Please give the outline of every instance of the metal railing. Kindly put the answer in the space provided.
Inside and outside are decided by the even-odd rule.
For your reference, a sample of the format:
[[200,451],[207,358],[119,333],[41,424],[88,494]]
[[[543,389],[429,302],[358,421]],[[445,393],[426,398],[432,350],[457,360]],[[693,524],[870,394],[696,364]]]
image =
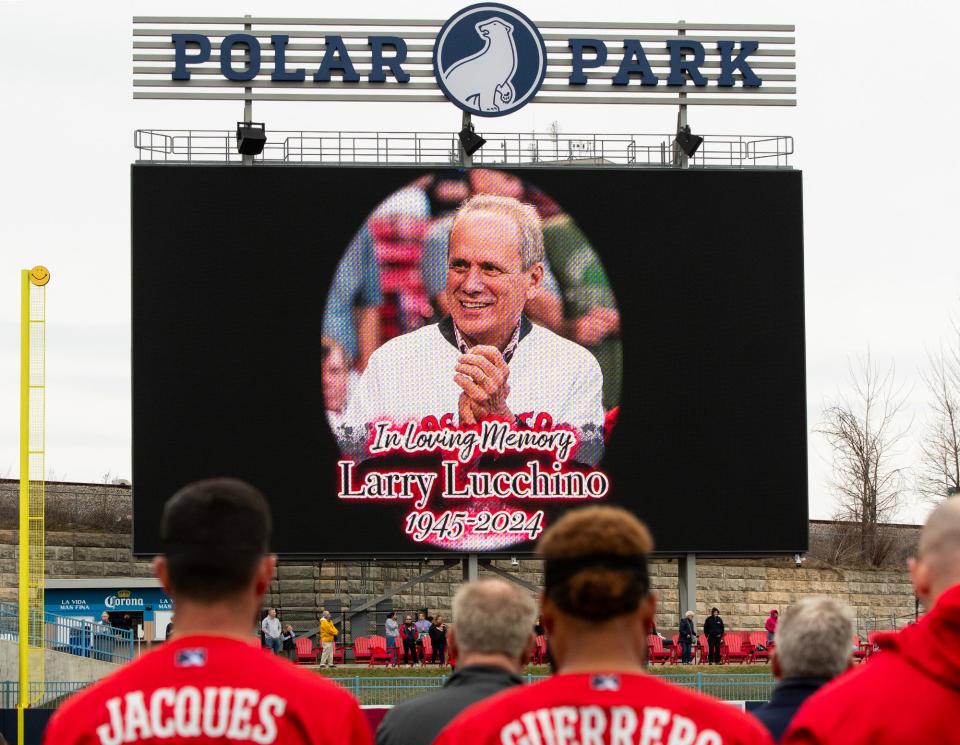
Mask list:
[[[262,153],[255,157],[255,162],[267,164],[430,165],[460,165],[459,142],[456,133],[440,132],[267,131],[268,140]],[[522,165],[676,167],[672,134],[480,133],[486,141],[485,146],[473,155],[473,165]],[[134,141],[138,162],[191,163],[242,163],[242,156],[236,151],[235,132],[215,130],[135,130]],[[690,167],[731,168],[767,168],[788,167],[795,147],[791,136],[732,135],[702,135],[705,141],[689,160]]]
[[[70,695],[92,684],[93,681],[48,681],[44,682],[31,682],[29,688],[30,692],[31,708],[50,709],[56,708]],[[19,681],[0,681],[0,709],[15,709],[19,702]]]
[[[134,634],[132,630],[120,629],[101,623],[44,612],[44,649],[67,653],[114,663],[122,663],[131,660],[134,655]],[[17,605],[0,601],[0,640],[17,641],[19,637]]]
[[[361,705],[376,706],[397,705],[442,687],[448,676],[422,677],[394,677],[374,678],[357,675],[352,677],[328,678],[351,692]],[[656,677],[684,688],[701,692],[722,700],[744,701],[768,701],[776,681],[768,674],[717,674],[689,673],[670,675],[660,675]],[[88,686],[91,682],[64,681],[56,682],[47,681],[46,691],[36,708],[55,708],[69,695]],[[18,681],[0,681],[0,708],[14,708],[18,700]],[[526,674],[525,679],[528,684],[544,679],[549,676]]]

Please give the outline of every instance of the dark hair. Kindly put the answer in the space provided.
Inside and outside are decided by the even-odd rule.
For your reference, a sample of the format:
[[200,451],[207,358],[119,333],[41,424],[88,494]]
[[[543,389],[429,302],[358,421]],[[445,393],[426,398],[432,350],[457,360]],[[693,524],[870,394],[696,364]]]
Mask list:
[[595,506],[568,511],[545,532],[538,545],[538,552],[544,559],[544,593],[564,612],[580,618],[602,620],[634,611],[649,592],[649,579],[646,556],[652,551],[653,543],[646,526],[625,509],[607,506]]
[[387,618],[392,618],[396,616],[396,612],[395,611],[391,611],[390,613],[389,611]]
[[263,494],[248,483],[233,478],[216,478],[191,483],[172,496],[165,505],[160,524],[161,543],[167,562],[170,583],[176,595],[198,602],[215,602],[245,589],[253,577],[258,563],[268,551],[272,524],[269,507]]

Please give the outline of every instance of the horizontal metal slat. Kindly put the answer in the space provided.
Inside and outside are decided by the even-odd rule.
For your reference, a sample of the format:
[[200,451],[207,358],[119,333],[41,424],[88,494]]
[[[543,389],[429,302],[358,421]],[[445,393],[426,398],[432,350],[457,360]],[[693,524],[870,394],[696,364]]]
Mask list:
[[[751,67],[757,69],[796,69],[796,62],[789,61],[749,60]],[[175,55],[160,53],[133,54],[133,62],[175,62]],[[288,68],[301,63],[319,66],[323,56],[319,55],[287,55],[286,60]],[[431,57],[423,56],[414,56],[406,59],[403,63],[404,67],[412,65],[424,65],[432,68],[433,62]],[[191,71],[206,70],[205,66],[220,62],[220,55],[214,52],[207,62],[190,66]],[[572,68],[572,59],[557,60],[551,57],[547,68]],[[610,55],[606,63],[600,67],[587,69],[614,69],[619,67],[621,58]],[[652,69],[669,69],[669,59],[649,58]],[[351,61],[355,63],[371,63],[372,54],[351,54]],[[700,68],[720,68],[720,61],[707,59]],[[275,55],[265,52],[261,57],[261,64],[275,62]],[[237,62],[241,61],[238,55]]]
[[[192,29],[188,33],[200,34],[212,38],[222,38],[230,34],[244,33],[266,40],[283,29],[258,29],[246,30],[241,26],[233,29],[214,28]],[[288,31],[289,38],[322,38],[332,35],[338,35],[347,38],[364,38],[377,34],[370,30],[354,31],[338,29]],[[644,42],[657,43],[665,43],[669,40],[696,40],[702,42],[715,42],[723,40],[731,40],[729,36],[680,36],[676,34],[641,34],[626,37]],[[748,40],[766,44],[796,44],[796,39],[791,36],[751,36]],[[133,30],[134,37],[169,37],[173,31],[161,29],[147,28]],[[432,39],[437,35],[433,32],[405,31],[401,34],[405,38]],[[626,35],[601,34],[590,37],[604,41],[618,42],[624,40]],[[554,41],[565,42],[570,38],[570,34],[541,34],[546,42]],[[382,29],[380,35],[398,35],[394,29]]]
[[[133,24],[183,24],[206,25],[229,24],[299,25],[385,26],[414,27],[441,27],[446,20],[414,19],[360,19],[302,18],[267,16],[195,16],[133,16]],[[684,29],[690,31],[749,31],[795,33],[795,24],[752,24],[673,22],[653,22],[649,23],[589,21],[533,21],[538,28],[585,29],[663,30]]]
[[[255,101],[338,101],[342,102],[359,101],[402,102],[445,102],[446,98],[441,95],[409,95],[387,94],[375,97],[333,93],[306,93],[302,94],[280,93],[254,93],[249,97],[240,92],[230,93],[187,91],[134,91],[133,99],[178,100],[225,100],[242,101],[248,99]],[[797,102],[793,99],[767,98],[699,98],[693,95],[683,99],[678,96],[666,100],[659,98],[644,98],[628,95],[615,96],[598,96],[589,98],[593,103],[608,104],[687,105],[777,106],[795,106]],[[539,96],[531,103],[583,104],[588,97],[548,96]]]
[[[299,82],[277,82],[269,80],[254,80],[241,83],[227,80],[197,80],[181,81],[158,79],[138,79],[133,82],[135,87],[155,88],[160,87],[193,88],[273,88],[290,90],[303,89],[316,90],[321,84],[324,88],[339,89],[363,90],[375,95],[382,91],[395,89],[384,89],[382,84],[363,81],[357,82],[345,82],[341,80],[333,80],[323,83],[316,83],[311,80]],[[545,84],[541,87],[542,91],[566,92],[573,94],[584,92],[618,92],[651,95],[676,95],[678,90],[664,86],[641,86],[637,83],[629,86],[617,86],[596,82],[574,89],[565,84],[553,83]],[[726,88],[694,88],[687,86],[698,95],[757,95],[768,96],[796,94],[796,87]],[[438,90],[436,83],[411,83],[402,84],[405,90]]]
[[[796,55],[796,51],[792,49],[767,49],[762,47],[751,53],[750,57],[792,57]],[[174,44],[170,41],[136,41],[132,43],[134,49],[174,49]],[[326,50],[326,44],[314,44],[290,42],[286,47],[288,51],[309,51],[322,52]],[[553,55],[570,55],[569,46],[553,46],[547,45],[547,57],[551,59]],[[433,55],[433,44],[407,44],[407,52],[427,52]],[[360,52],[370,50],[370,45],[365,44],[344,44],[344,48],[349,52]],[[656,47],[649,49],[643,48],[648,57],[655,55],[670,55],[665,46],[662,50]],[[705,51],[707,57],[720,57],[720,51],[707,47]]]
[[[172,75],[173,66],[163,67],[144,67],[134,66],[132,71],[134,75]],[[190,67],[191,76],[222,76],[220,67],[210,67]],[[762,77],[764,82],[771,81],[796,82],[796,74],[763,73]],[[605,72],[597,72],[603,68],[596,68],[585,71],[585,75],[588,79],[609,79],[617,66],[613,66]],[[434,78],[433,69],[404,68],[411,78]],[[546,79],[568,78],[571,74],[571,70],[548,70],[545,75]],[[360,65],[356,65],[357,73],[364,77],[370,74],[370,68]],[[263,76],[271,75],[276,68],[264,65],[259,73]],[[718,75],[707,72],[703,75],[710,81],[718,80]],[[655,72],[659,69],[669,69],[658,65],[651,65]],[[288,60],[288,70],[293,69],[292,60]],[[738,73],[734,73],[734,78],[739,80],[742,76]],[[717,62],[712,68],[720,67]],[[709,67],[705,65],[700,67]]]

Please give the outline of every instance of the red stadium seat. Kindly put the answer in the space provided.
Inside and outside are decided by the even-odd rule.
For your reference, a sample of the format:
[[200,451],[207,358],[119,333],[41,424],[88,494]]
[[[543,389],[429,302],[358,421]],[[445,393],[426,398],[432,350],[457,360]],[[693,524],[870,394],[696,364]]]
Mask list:
[[738,662],[743,663],[752,661],[754,649],[750,642],[749,637],[745,632],[734,632],[725,632],[724,642],[721,646],[721,658],[723,662]]
[[431,661],[432,653],[432,644],[429,636],[424,636],[421,641],[422,642],[423,658],[421,661],[425,664],[429,663]]
[[537,665],[543,664],[546,657],[546,640],[544,635],[539,635],[535,638],[531,654],[531,663]]
[[318,649],[314,647],[312,639],[308,637],[295,637],[296,655],[296,659],[298,663],[307,664],[316,664],[318,657]]
[[382,636],[372,636],[368,638],[370,643],[370,654],[368,664],[370,667],[380,664],[388,666],[394,663],[395,659],[394,655],[388,652],[386,648],[386,638]]
[[[764,631],[755,631],[749,633],[749,641],[753,649],[753,655],[751,661],[759,661],[768,662],[770,658],[770,651],[773,647],[773,643],[767,643],[767,633]],[[763,650],[759,649],[760,646],[766,647]]]
[[367,661],[370,659],[371,653],[371,645],[369,637],[356,637],[353,641],[354,659],[356,662]]
[[334,665],[341,664],[345,663],[345,650],[343,646],[339,644],[339,646],[334,643],[333,662]]
[[673,652],[664,648],[662,639],[656,635],[648,635],[647,639],[648,649],[648,659],[651,664],[659,663],[664,664],[671,660]]
[[853,638],[853,645],[855,648],[852,653],[852,659],[856,662],[861,662],[866,660],[870,654],[870,644],[863,642],[859,636],[855,634]]
[[697,639],[697,645],[693,654],[695,663],[700,664],[706,664],[709,652],[709,647],[705,634],[701,633]]

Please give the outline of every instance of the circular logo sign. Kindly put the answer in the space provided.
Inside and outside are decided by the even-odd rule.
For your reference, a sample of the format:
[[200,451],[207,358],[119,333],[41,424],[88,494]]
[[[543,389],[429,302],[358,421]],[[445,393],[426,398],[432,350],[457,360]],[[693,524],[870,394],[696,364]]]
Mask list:
[[465,8],[449,19],[441,28],[435,42],[433,54],[434,71],[438,85],[449,100],[468,113],[484,116],[501,116],[517,110],[530,101],[540,88],[546,72],[547,55],[543,38],[534,24],[519,11],[498,3],[482,3]]

